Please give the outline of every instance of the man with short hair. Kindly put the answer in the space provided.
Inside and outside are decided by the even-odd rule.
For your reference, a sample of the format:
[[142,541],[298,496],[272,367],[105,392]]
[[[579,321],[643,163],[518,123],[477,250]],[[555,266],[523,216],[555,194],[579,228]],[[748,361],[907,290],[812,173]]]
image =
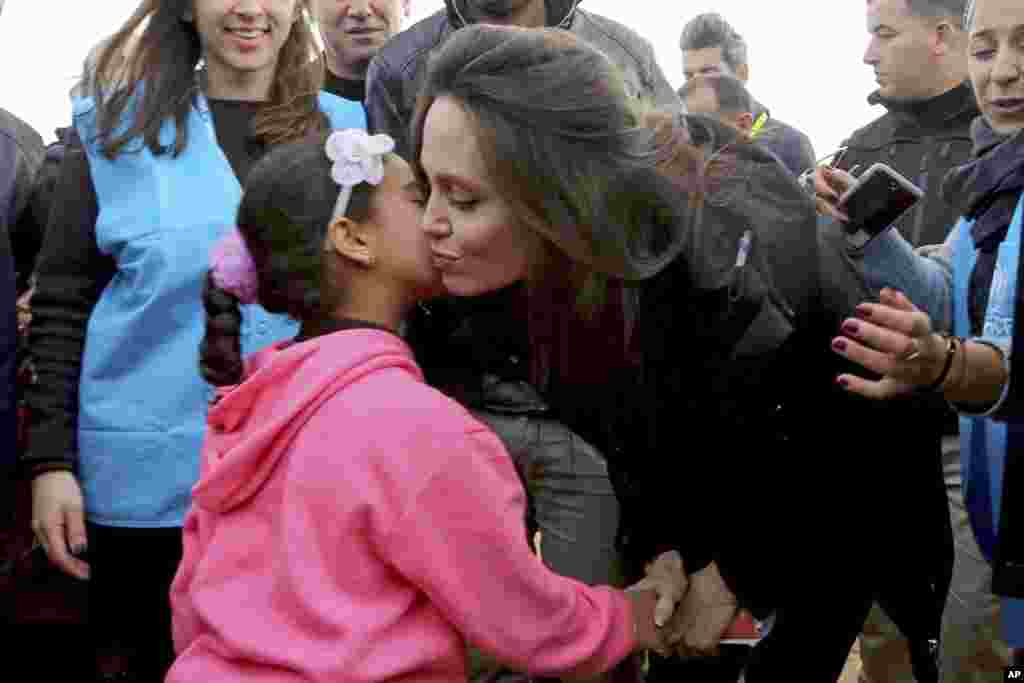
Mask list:
[[467,24],[484,23],[530,27],[555,27],[567,29],[600,50],[621,69],[628,93],[658,108],[676,112],[681,111],[681,104],[656,61],[651,44],[626,26],[580,8],[580,0],[445,0],[445,7],[402,33],[381,50],[371,63],[368,74],[366,104],[370,131],[390,134],[396,141],[396,153],[408,159],[411,154],[409,130],[419,83],[425,74],[429,52],[455,30]]
[[[725,75],[734,77],[745,85],[749,81],[750,72],[747,45],[742,36],[718,13],[705,13],[694,18],[683,28],[680,39],[684,76],[687,82],[697,76]],[[760,143],[775,154],[795,176],[814,166],[814,151],[809,139],[803,133],[773,117],[765,106],[754,100],[752,109]]]
[[[971,122],[980,114],[967,75],[967,36],[962,23],[967,0],[868,0],[866,18],[870,39],[862,60],[874,70],[878,87],[868,101],[883,106],[888,112],[856,132],[843,144],[848,148],[835,166],[844,170],[865,170],[877,161],[888,164],[926,192],[922,200],[896,222],[896,229],[915,246],[941,243],[960,215],[940,197],[940,188],[947,171],[971,159]],[[939,489],[942,475],[952,525],[954,561],[950,576],[933,578],[935,584],[950,583],[948,598],[938,595],[944,602],[939,641],[939,656],[943,683],[1001,682],[1003,668],[1009,664],[1009,651],[998,635],[997,600],[990,595],[991,571],[983,560],[968,523],[962,493],[956,416],[941,403],[931,407],[919,400],[899,411],[919,409],[915,421],[894,419],[892,426],[914,435],[928,450],[928,460],[942,458],[942,474],[926,475],[907,471],[905,490],[908,505],[919,505],[927,490]],[[862,643],[863,679],[872,683],[913,682],[908,644],[884,613],[886,604],[882,600],[866,621]],[[936,567],[942,550],[932,529],[921,528],[932,539],[916,538],[915,545]],[[886,521],[878,518],[865,523],[865,541],[860,552],[878,552],[875,541]],[[908,458],[906,450],[893,447],[884,454],[890,461]],[[876,507],[876,492],[865,489],[865,510]]]
[[325,49],[326,67],[325,90],[341,97],[362,103],[366,98],[366,73],[371,60],[390,38],[400,31],[403,18],[410,16],[411,0],[314,0],[313,6],[316,21]]
[[696,77],[688,80],[678,92],[688,113],[710,116],[746,135],[751,135],[754,122],[752,99],[742,82],[736,78],[725,74]]

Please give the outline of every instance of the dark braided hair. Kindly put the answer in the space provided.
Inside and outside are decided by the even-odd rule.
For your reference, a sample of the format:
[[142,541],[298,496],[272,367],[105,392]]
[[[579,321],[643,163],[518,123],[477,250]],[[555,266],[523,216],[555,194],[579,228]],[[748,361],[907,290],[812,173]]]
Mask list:
[[[342,302],[343,287],[323,287],[325,282],[337,283],[337,276],[322,257],[327,228],[340,192],[340,186],[330,177],[331,163],[325,152],[327,134],[321,134],[298,141],[274,147],[251,170],[246,181],[236,221],[256,265],[259,285],[259,302],[269,313],[286,314],[304,323],[315,323],[323,319]],[[216,387],[238,384],[243,378],[241,335],[242,311],[237,297],[215,286],[209,274],[202,295],[208,323],[200,349],[200,371],[205,380]],[[363,222],[369,218],[371,186],[363,182],[354,189],[345,215],[354,221]]]

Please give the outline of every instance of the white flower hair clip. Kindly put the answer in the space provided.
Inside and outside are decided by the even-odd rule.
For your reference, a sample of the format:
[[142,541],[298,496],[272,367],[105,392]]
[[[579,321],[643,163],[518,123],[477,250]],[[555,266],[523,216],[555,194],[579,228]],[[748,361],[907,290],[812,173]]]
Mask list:
[[333,163],[330,176],[342,188],[335,206],[332,221],[344,215],[351,197],[352,189],[357,185],[364,182],[378,186],[383,180],[383,157],[395,149],[395,139],[383,134],[370,135],[363,129],[341,129],[331,133],[326,142],[326,154]]

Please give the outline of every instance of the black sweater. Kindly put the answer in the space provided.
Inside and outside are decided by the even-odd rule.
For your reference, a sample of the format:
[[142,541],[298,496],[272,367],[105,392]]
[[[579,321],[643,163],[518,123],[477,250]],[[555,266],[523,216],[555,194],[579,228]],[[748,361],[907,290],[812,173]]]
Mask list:
[[[73,469],[77,460],[78,387],[87,327],[90,316],[102,293],[117,272],[117,265],[112,257],[100,251],[96,237],[98,203],[88,161],[77,134],[72,134],[63,164],[37,268],[37,286],[32,300],[33,316],[30,344],[38,381],[26,394],[31,415],[28,452],[24,455],[25,465],[34,473],[57,469]],[[209,100],[218,140],[236,175],[243,181],[252,165],[263,154],[264,146],[250,136],[252,118],[260,107],[260,103],[217,100]]]

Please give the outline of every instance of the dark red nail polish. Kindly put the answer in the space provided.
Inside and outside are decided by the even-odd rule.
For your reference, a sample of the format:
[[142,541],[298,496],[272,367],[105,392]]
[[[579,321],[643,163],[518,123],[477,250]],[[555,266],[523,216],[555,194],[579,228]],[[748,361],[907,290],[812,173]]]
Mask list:
[[856,313],[861,317],[866,319],[871,318],[872,314],[870,309],[863,307],[858,306],[856,309]]
[[849,387],[849,381],[845,378],[839,377],[836,381],[838,385],[845,389]]
[[838,339],[833,342],[833,349],[837,351],[844,352],[847,348],[847,342],[842,339]]
[[843,324],[842,329],[843,332],[850,335],[858,335],[860,327],[856,323],[851,321]]

